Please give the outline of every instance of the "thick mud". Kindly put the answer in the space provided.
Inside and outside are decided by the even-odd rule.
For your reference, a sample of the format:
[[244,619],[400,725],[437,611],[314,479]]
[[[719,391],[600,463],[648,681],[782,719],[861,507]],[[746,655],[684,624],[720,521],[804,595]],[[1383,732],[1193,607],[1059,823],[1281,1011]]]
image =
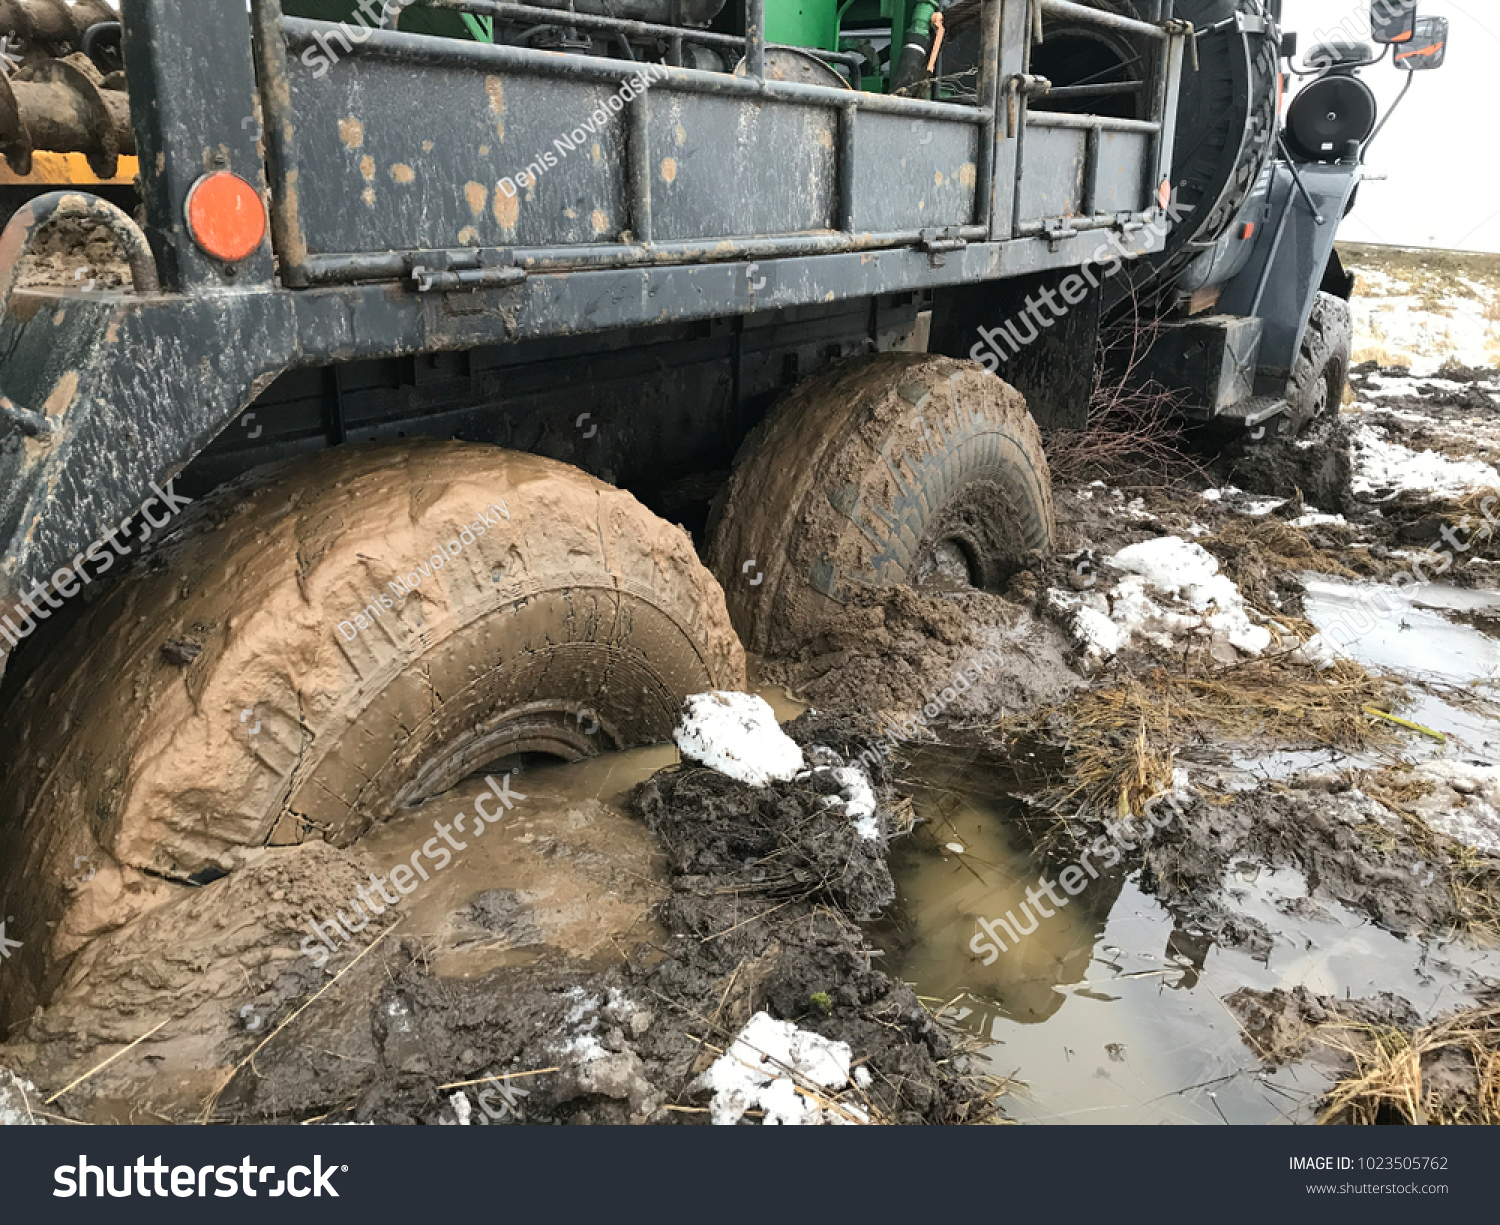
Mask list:
[[[266,468],[186,508],[173,536],[151,539],[139,570],[88,604],[31,675],[7,678],[10,700],[0,730],[12,752],[0,764],[0,882],[23,953],[0,966],[0,1020],[16,1020],[40,994],[43,974],[97,939],[237,868],[246,849],[322,840],[346,846],[394,812],[447,789],[519,745],[569,755],[667,740],[689,693],[744,685],[744,653],[727,619],[722,594],[682,531],[655,518],[631,496],[556,462],[480,445],[423,441],[392,448],[346,447]],[[32,781],[29,762],[54,763]]]
[[22,269],[17,286],[22,289],[43,287],[88,292],[104,289],[115,289],[132,284],[129,266],[121,256],[118,245],[106,230],[85,222],[59,219],[41,230]]
[[1011,714],[1028,711],[1084,684],[1066,661],[1072,644],[1059,626],[1033,612],[1026,597],[1036,589],[1036,575],[1027,570],[1011,581],[1018,600],[981,592],[902,587],[860,595],[843,607],[817,636],[789,655],[764,661],[764,674],[818,709],[846,712],[880,712],[891,723],[909,722],[930,706],[942,705],[942,720],[951,727],[989,726]]
[[[402,809],[346,851],[316,841],[238,854],[228,875],[121,899],[159,884],[98,874],[122,927],[81,947],[0,1053],[0,1117],[10,1118],[81,1077],[51,1109],[82,1120],[317,1122],[708,1122],[715,1102],[699,1079],[760,1013],[848,1047],[856,1070],[830,1107],[841,1118],[940,1123],[1003,1116],[1033,1122],[1479,1121],[1497,1099],[1482,1072],[1495,1047],[1500,914],[1500,570],[1484,498],[1500,488],[1500,369],[1361,364],[1337,424],[1309,439],[1245,439],[1216,456],[1055,486],[1056,549],[983,592],[937,566],[918,585],[852,593],[806,642],[758,662],[762,679],[813,710],[778,709],[809,760],[806,774],[755,790],[657,747],[565,765],[528,757],[501,764],[526,798],[459,864],[328,955],[309,925],[344,915],[372,872],[389,873],[485,787],[470,779]],[[1403,1114],[1388,1054],[1412,1049],[1426,1090],[1420,1119]],[[846,767],[865,769],[877,801],[872,839],[849,820]]]
[[[694,1082],[758,1011],[848,1046],[863,1073],[846,1097],[851,1113],[881,1121],[942,1123],[977,1119],[989,1111],[981,1086],[963,1075],[952,1041],[907,987],[876,968],[858,920],[886,906],[895,891],[885,862],[887,841],[904,822],[874,737],[846,721],[805,716],[787,727],[809,758],[808,776],[757,790],[687,762],[661,770],[664,749],[612,755],[581,767],[535,764],[522,768],[527,798],[474,860],[321,964],[305,954],[309,922],[344,912],[373,865],[386,869],[427,833],[433,804],[380,830],[357,854],[314,844],[272,852],[182,902],[158,909],[117,938],[95,941],[56,999],[0,1055],[0,1061],[39,1085],[64,1085],[91,1067],[99,1050],[151,1036],[65,1096],[59,1108],[86,1120],[441,1123],[448,1122],[703,1122],[709,1098]],[[877,838],[864,838],[844,812],[834,770],[858,762],[877,796]],[[164,964],[139,956],[141,947],[163,949]]]

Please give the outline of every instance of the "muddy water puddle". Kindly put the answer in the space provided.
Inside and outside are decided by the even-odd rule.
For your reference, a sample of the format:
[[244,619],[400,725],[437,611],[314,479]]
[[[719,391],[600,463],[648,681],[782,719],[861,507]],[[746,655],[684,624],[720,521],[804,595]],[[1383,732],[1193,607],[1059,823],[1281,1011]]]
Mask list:
[[[1477,975],[1500,975],[1500,955],[1455,943],[1426,945],[1400,939],[1336,905],[1306,906],[1307,885],[1296,872],[1233,864],[1224,886],[1241,912],[1264,923],[1277,937],[1264,961],[1180,925],[1127,874],[1106,868],[1060,906],[1038,887],[1044,875],[1055,881],[1068,860],[1038,856],[1002,783],[959,750],[933,749],[914,754],[904,773],[922,825],[894,846],[891,863],[899,888],[898,902],[871,935],[886,954],[881,967],[913,984],[932,1006],[952,1001],[950,1015],[981,1042],[985,1072],[1024,1083],[1004,1100],[1010,1118],[1037,1123],[1265,1123],[1310,1121],[1326,1075],[1308,1062],[1268,1071],[1241,1037],[1241,1028],[1222,1001],[1240,988],[1294,988],[1356,998],[1390,990],[1408,1000],[1426,1018],[1465,1002]],[[998,919],[1021,916],[1036,927],[1012,943]],[[992,939],[981,932],[980,919],[989,920]]]
[[[599,968],[623,958],[636,943],[660,943],[666,935],[650,917],[651,908],[669,894],[665,862],[645,826],[628,811],[631,789],[681,759],[671,744],[599,755],[569,764],[540,754],[495,762],[481,775],[421,805],[392,817],[361,843],[385,872],[407,861],[433,837],[435,820],[452,826],[459,812],[474,814],[477,800],[492,812],[500,808],[484,776],[507,782],[517,801],[479,838],[453,834],[465,846],[403,903],[402,935],[423,941],[433,971],[447,977],[476,977],[503,966],[529,965],[560,953]],[[757,688],[782,722],[796,717],[805,709],[772,687]]]

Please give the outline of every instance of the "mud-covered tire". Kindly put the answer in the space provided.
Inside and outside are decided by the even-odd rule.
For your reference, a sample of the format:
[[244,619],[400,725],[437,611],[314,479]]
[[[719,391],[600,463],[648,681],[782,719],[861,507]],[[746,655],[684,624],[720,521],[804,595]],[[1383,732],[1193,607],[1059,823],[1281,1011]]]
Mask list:
[[[88,611],[62,648],[41,660],[0,724],[0,893],[32,960],[50,962],[152,907],[176,889],[231,870],[241,849],[321,838],[345,846],[375,822],[515,752],[538,751],[568,757],[669,738],[687,694],[745,684],[745,660],[718,586],[683,531],[655,517],[630,495],[555,461],[474,444],[421,442],[392,446],[341,448],[264,470],[189,509],[178,532]],[[406,597],[390,584],[419,580]]]
[[861,588],[901,585],[956,558],[975,587],[996,588],[1029,557],[1051,547],[1053,529],[1050,476],[1039,432],[1020,393],[973,362],[923,354],[891,353],[840,363],[798,385],[746,441],[712,523],[709,563],[725,587],[731,617],[749,649],[764,652],[782,651],[810,639],[851,593]]
[[1336,419],[1341,408],[1351,360],[1353,336],[1352,316],[1348,303],[1332,294],[1319,292],[1294,365],[1289,388],[1289,432],[1294,438],[1318,423]]

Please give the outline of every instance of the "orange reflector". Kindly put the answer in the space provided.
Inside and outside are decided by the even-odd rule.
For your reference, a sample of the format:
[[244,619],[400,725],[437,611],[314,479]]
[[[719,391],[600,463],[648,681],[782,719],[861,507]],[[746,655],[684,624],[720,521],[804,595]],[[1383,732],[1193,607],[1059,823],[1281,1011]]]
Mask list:
[[218,171],[201,177],[188,192],[186,211],[189,231],[200,247],[211,256],[229,262],[239,262],[254,253],[265,239],[267,219],[260,196],[250,183],[228,171]]
[[1171,192],[1170,181],[1167,179],[1163,179],[1159,187],[1158,196],[1159,207],[1165,211],[1169,206],[1171,202]]
[[1256,224],[1252,222],[1248,222],[1243,225],[1242,239],[1247,241],[1253,237],[1256,229]]

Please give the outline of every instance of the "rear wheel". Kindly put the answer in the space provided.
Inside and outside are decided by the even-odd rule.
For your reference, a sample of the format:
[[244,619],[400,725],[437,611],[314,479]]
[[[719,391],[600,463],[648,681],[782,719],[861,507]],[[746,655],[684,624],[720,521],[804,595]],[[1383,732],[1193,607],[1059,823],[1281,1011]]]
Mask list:
[[891,353],[836,365],[798,385],[744,445],[713,527],[709,563],[724,584],[733,621],[750,649],[767,652],[787,649],[811,637],[854,591],[937,578],[995,590],[1032,555],[1051,547],[1053,527],[1050,478],[1038,430],[1019,393],[975,363],[922,354]]
[[682,530],[657,519],[628,494],[554,461],[478,445],[422,442],[397,447],[343,448],[255,474],[191,509],[181,531],[88,612],[67,641],[72,650],[45,659],[23,687],[0,729],[8,758],[0,769],[0,895],[25,932],[28,956],[49,962],[164,900],[181,884],[201,883],[233,868],[239,849],[322,838],[342,846],[394,811],[445,790],[500,757],[538,751],[566,758],[669,738],[686,695],[745,684],[744,654],[726,614],[723,595]]

